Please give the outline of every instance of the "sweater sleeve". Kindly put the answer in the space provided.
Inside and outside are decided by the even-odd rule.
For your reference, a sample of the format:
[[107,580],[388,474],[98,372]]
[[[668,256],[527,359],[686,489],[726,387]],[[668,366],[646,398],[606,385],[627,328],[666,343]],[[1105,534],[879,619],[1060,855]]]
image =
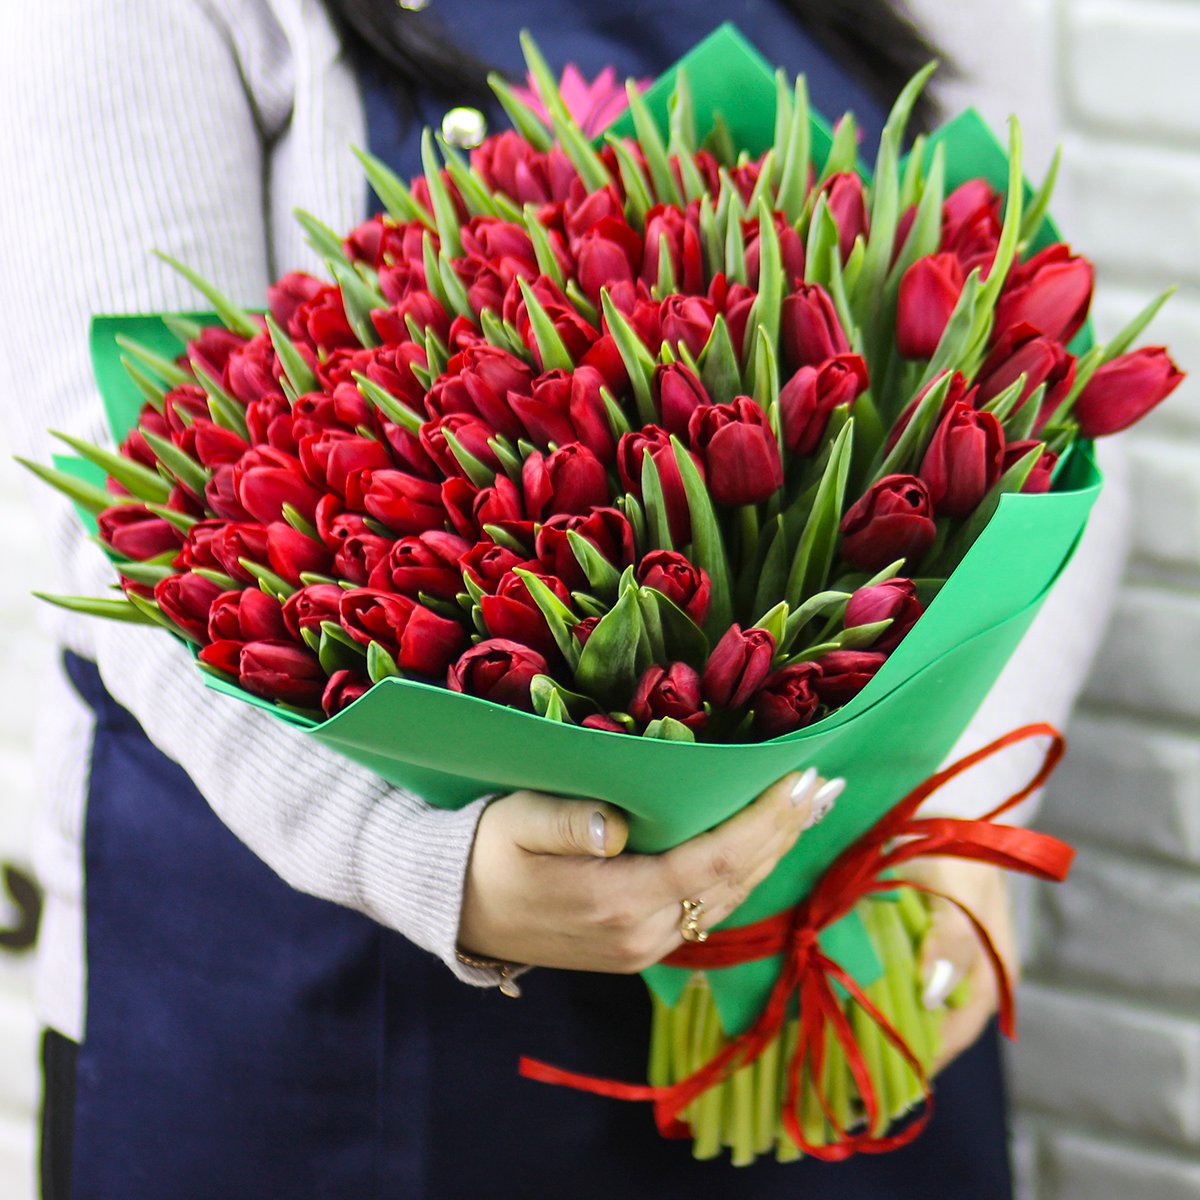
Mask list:
[[[1125,455],[1118,443],[1100,443],[1099,456],[1107,481],[1078,547],[1016,651],[946,761],[954,761],[1024,724],[1048,722],[1065,731],[1074,704],[1082,691],[1109,621],[1128,553],[1129,521]],[[976,817],[1018,791],[1036,774],[1043,747],[1032,742],[1008,749],[1003,755],[955,780],[928,801],[922,811],[928,815]],[[1034,815],[1040,796],[1033,796],[1005,819],[1024,824]]]
[[[227,21],[208,0],[42,0],[10,10],[0,45],[0,103],[7,125],[0,143],[0,228],[6,267],[0,279],[0,386],[8,436],[16,452],[45,463],[54,451],[47,427],[99,441],[106,435],[89,363],[88,324],[91,314],[194,308],[198,297],[150,254],[157,247],[190,264],[243,303],[261,302],[268,280],[269,146],[294,116],[278,87],[286,78],[288,46],[265,4],[234,5]],[[152,741],[185,768],[222,820],[281,877],[300,890],[360,910],[437,955],[469,983],[493,984],[494,974],[460,966],[454,958],[463,880],[483,798],[458,812],[444,812],[356,767],[263,714],[208,691],[181,647],[148,629],[69,617],[57,626],[64,643],[95,658],[108,688],[139,719]],[[32,494],[59,567],[54,590],[94,596],[111,584],[111,570],[60,497],[37,485]],[[250,93],[246,73],[267,65],[276,86],[276,104]]]

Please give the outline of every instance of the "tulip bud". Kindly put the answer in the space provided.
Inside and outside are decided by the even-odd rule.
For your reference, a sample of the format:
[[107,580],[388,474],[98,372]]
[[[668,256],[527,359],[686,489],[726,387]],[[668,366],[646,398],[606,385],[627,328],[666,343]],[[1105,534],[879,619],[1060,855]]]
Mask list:
[[440,680],[467,642],[466,635],[459,623],[440,616],[406,597],[363,588],[344,592],[340,605],[340,623],[354,640],[365,646],[376,641],[391,653],[401,671],[410,672],[424,678]]
[[422,592],[429,596],[452,600],[464,589],[459,559],[471,549],[471,543],[456,535],[442,530],[431,530],[419,535],[404,537],[392,544],[386,558],[376,565],[369,576],[368,585],[371,589],[391,591],[417,600]]
[[350,477],[347,484],[347,502],[356,508],[360,507],[389,529],[400,535],[415,534],[443,527],[446,515],[438,485],[397,470],[385,469],[361,472]]
[[1022,324],[1006,330],[999,338],[980,371],[978,378],[978,404],[986,404],[1024,375],[1025,383],[1018,408],[1024,404],[1038,387],[1045,384],[1046,390],[1042,406],[1045,413],[1053,412],[1074,386],[1076,372],[1076,360],[1060,342],[1040,334],[1032,326]]
[[686,296],[700,292],[704,285],[704,268],[699,229],[698,205],[689,206],[686,211],[671,205],[660,204],[650,210],[645,220],[644,251],[641,278],[649,287],[655,285],[659,279],[661,246],[665,237],[678,292]]
[[[524,580],[514,573],[510,573],[499,584],[494,594],[481,596],[479,604],[482,617],[487,630],[492,636],[519,642],[535,649],[547,658],[557,657],[557,646],[543,614],[531,596]],[[537,577],[566,605],[570,606],[572,602],[570,594],[563,582],[555,577],[538,573]]]
[[1134,350],[1100,366],[1079,397],[1074,409],[1083,437],[1094,438],[1117,433],[1138,421],[1176,389],[1185,377],[1162,346]]
[[127,504],[112,507],[101,512],[97,519],[98,532],[103,542],[121,557],[137,561],[143,561],[178,550],[184,542],[183,536],[168,522],[152,513],[142,505]]
[[920,476],[926,482],[937,514],[964,519],[975,510],[1002,475],[1005,443],[1002,427],[993,413],[977,411],[964,402],[954,405],[938,425],[921,465]]
[[560,447],[547,457],[536,451],[524,460],[522,479],[526,510],[535,521],[547,513],[584,514],[596,507],[606,505],[610,499],[607,473],[603,465],[589,449],[577,442]]
[[267,562],[271,570],[293,586],[299,586],[301,574],[328,574],[331,564],[331,555],[323,544],[283,522],[274,522],[266,528],[266,550]]
[[843,558],[853,566],[869,571],[878,571],[900,559],[905,559],[912,570],[932,545],[937,532],[933,516],[933,504],[928,487],[921,479],[907,475],[891,475],[877,482],[846,513],[841,524]]
[[858,589],[847,604],[844,621],[846,629],[891,620],[892,624],[873,644],[872,649],[882,652],[889,652],[897,646],[925,611],[917,595],[916,586],[911,579],[898,577],[876,585]]
[[332,718],[352,704],[368,691],[372,685],[370,679],[361,673],[348,670],[342,670],[334,673],[329,679],[321,698],[321,706],[327,716]]
[[874,650],[870,651],[838,651],[824,656],[818,662],[821,672],[815,687],[821,703],[832,709],[841,708],[861,692],[887,660],[887,654]]
[[820,703],[816,688],[821,675],[821,667],[812,661],[784,667],[768,677],[752,701],[755,716],[754,727],[762,738],[770,739],[806,726],[812,722]]
[[680,363],[657,365],[654,374],[654,390],[660,422],[667,432],[682,437],[686,436],[689,420],[697,409],[712,403],[707,391],[701,381],[691,369]]
[[794,293],[784,299],[781,312],[781,333],[785,361],[793,371],[805,366],[819,366],[831,358],[850,353],[851,349],[847,336],[842,328],[832,300],[824,288],[817,284],[802,284]]
[[1021,490],[1027,494],[1044,494],[1050,490],[1054,472],[1058,462],[1058,456],[1046,448],[1043,443],[1035,439],[1029,439],[1011,443],[1006,448],[1003,468],[1006,472],[1039,445],[1043,446],[1043,451]]
[[506,706],[529,711],[533,708],[530,691],[533,678],[548,671],[547,661],[534,650],[517,642],[501,638],[483,640],[468,650],[449,668],[447,683],[450,690],[475,696]]
[[568,532],[573,532],[595,547],[619,572],[631,563],[634,555],[634,537],[628,520],[617,508],[597,507],[585,515],[558,514],[548,519],[538,528],[536,536],[536,553],[539,565],[545,572],[560,579],[570,588],[584,590],[588,589],[588,580],[571,547]]
[[232,481],[238,500],[247,513],[263,524],[282,519],[283,504],[289,504],[306,519],[311,520],[323,493],[307,479],[297,458],[269,447],[260,446],[248,451],[232,470]]
[[750,397],[735,398],[731,404],[707,406],[696,410],[689,421],[689,434],[691,445],[704,461],[711,494],[716,503],[729,506],[762,503],[783,485],[783,471],[778,444],[766,414]]
[[[691,522],[689,505],[670,438],[666,431],[656,426],[647,426],[640,431],[623,435],[617,445],[617,462],[621,480],[627,491],[639,498],[642,497],[642,467],[644,455],[649,453],[660,480],[671,538],[675,545],[686,545],[691,539]],[[692,456],[703,476],[703,467],[698,458]]]
[[660,309],[662,340],[674,347],[680,343],[684,344],[693,357],[698,358],[709,340],[717,314],[716,306],[707,299],[692,295],[672,295],[663,300]]
[[643,673],[629,707],[629,712],[639,723],[646,725],[656,720],[671,718],[695,730],[701,728],[707,720],[707,715],[703,709],[699,676],[693,668],[683,663],[673,663],[668,667],[653,665]]
[[711,582],[707,572],[695,566],[681,554],[673,551],[659,550],[648,553],[637,567],[637,579],[642,586],[659,591],[681,609],[698,625],[702,625],[707,617],[711,598]]
[[1055,244],[1014,269],[997,306],[995,327],[999,332],[1022,323],[1031,325],[1046,336],[1064,343],[1070,342],[1086,320],[1091,302],[1094,283],[1094,268],[1086,258],[1072,255],[1067,245]]
[[915,359],[933,358],[961,294],[966,279],[956,255],[943,253],[919,259],[905,272],[900,285],[897,315],[897,348],[903,357]]
[[254,695],[304,708],[318,709],[328,680],[316,656],[305,648],[294,643],[268,640],[249,643],[241,648],[238,679],[240,686]]
[[288,632],[279,601],[254,586],[244,590],[224,592],[213,603],[209,611],[208,631],[211,641],[231,640],[239,642],[266,640],[287,640]]
[[323,621],[339,622],[341,600],[346,590],[335,584],[317,584],[297,590],[283,603],[282,616],[288,632],[295,641],[302,641],[305,629],[318,632]]
[[839,247],[843,264],[848,260],[858,237],[867,235],[869,226],[863,181],[856,173],[838,173],[830,177],[821,190],[827,198],[829,209],[839,233]]
[[734,624],[724,634],[712,652],[703,672],[702,685],[704,697],[717,709],[738,709],[744,706],[758,690],[769,674],[776,647],[775,638],[766,630],[753,628],[743,631],[740,625]]
[[192,639],[202,643],[208,640],[207,635],[208,620],[210,607],[222,593],[220,586],[201,576],[190,572],[167,577],[156,584],[154,590],[154,599],[163,613]]
[[810,456],[816,451],[825,435],[831,415],[837,407],[852,404],[868,387],[868,373],[865,361],[858,355],[839,355],[818,366],[801,367],[780,390],[779,401],[786,444],[791,452],[800,456]]

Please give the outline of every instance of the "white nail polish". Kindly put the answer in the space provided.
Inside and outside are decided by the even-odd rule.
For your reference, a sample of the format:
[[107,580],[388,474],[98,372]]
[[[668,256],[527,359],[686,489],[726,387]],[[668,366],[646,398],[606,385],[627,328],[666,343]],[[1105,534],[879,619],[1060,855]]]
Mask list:
[[820,787],[812,798],[809,828],[813,827],[827,816],[837,799],[845,789],[846,783],[845,779],[838,778],[826,782]]
[[793,806],[798,807],[804,802],[813,788],[818,778],[818,773],[815,768],[810,767],[798,779],[791,790],[790,799]]
[[606,836],[606,819],[603,813],[597,810],[591,816],[589,824],[590,835],[598,852],[603,854],[605,850]]
[[941,958],[934,961],[926,973],[925,984],[922,994],[922,1003],[926,1010],[932,1011],[942,1006],[959,981],[960,973],[954,963],[947,959]]

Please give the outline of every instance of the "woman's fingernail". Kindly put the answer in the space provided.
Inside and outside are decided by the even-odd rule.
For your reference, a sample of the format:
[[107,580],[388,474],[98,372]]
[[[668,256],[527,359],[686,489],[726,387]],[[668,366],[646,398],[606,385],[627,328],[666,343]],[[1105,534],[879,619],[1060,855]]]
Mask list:
[[810,767],[797,779],[791,790],[790,799],[793,806],[798,807],[807,799],[819,777],[816,769]]
[[944,958],[939,958],[932,963],[925,974],[922,1002],[926,1010],[931,1011],[941,1007],[958,983],[959,971],[953,962]]
[[603,813],[598,810],[593,812],[590,819],[590,835],[598,852],[603,854],[606,847],[606,819]]
[[827,816],[837,799],[846,788],[846,779],[838,778],[825,782],[813,796],[811,804],[811,814],[807,828],[815,826]]

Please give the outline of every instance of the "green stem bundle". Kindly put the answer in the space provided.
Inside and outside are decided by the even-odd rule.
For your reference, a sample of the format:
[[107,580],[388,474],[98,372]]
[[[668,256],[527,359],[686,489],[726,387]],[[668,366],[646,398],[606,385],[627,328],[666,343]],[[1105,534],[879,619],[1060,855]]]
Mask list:
[[[680,1116],[691,1126],[694,1156],[701,1160],[715,1158],[728,1147],[733,1165],[742,1166],[773,1152],[778,1161],[793,1161],[803,1155],[782,1125],[788,1071],[798,1040],[798,1020],[792,1017],[760,1057],[701,1095]],[[903,1038],[927,1072],[937,1056],[943,1010],[928,1012],[921,1003],[920,944],[931,923],[926,898],[904,888],[860,903],[858,911],[884,965],[884,974],[865,988],[867,996]],[[649,1079],[654,1086],[669,1086],[701,1069],[728,1044],[706,977],[698,972],[689,982],[675,1007],[653,999]],[[879,1135],[919,1103],[922,1091],[916,1073],[863,1010],[847,997],[843,1004],[866,1063],[878,1098],[879,1115],[872,1133]],[[828,1109],[842,1130],[861,1128],[866,1118],[865,1106],[851,1074],[845,1052],[828,1027],[820,1083]],[[818,1146],[831,1143],[837,1132],[821,1103],[807,1064],[801,1074],[796,1113],[807,1139]]]

